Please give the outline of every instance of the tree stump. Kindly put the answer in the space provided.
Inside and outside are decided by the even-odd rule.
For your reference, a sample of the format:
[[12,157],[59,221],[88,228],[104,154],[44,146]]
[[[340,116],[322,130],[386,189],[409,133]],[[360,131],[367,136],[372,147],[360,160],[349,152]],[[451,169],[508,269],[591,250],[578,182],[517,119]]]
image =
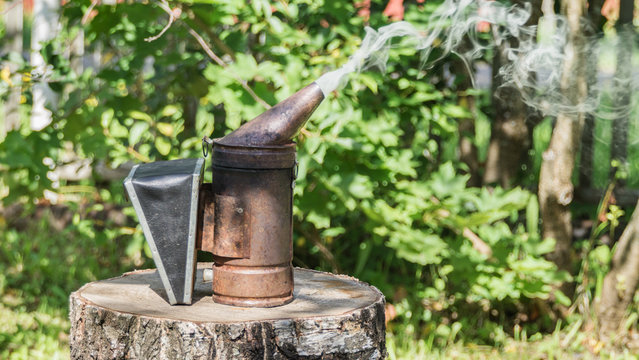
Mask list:
[[350,277],[303,269],[294,269],[294,301],[286,305],[273,308],[243,308],[213,303],[211,283],[202,283],[202,275],[205,264],[199,264],[192,305],[169,306],[160,279],[155,269],[130,272],[119,277],[87,284],[70,295],[70,315],[71,325],[70,342],[72,359],[210,359],[380,359],[386,356],[385,342],[384,297],[376,288]]

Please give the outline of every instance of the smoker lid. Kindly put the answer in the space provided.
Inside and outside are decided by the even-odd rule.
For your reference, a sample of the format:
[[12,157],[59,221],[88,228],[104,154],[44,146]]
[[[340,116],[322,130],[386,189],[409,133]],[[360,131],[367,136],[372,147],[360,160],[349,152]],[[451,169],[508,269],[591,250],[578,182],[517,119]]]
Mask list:
[[212,154],[212,163],[214,167],[224,167],[246,169],[286,169],[294,167],[296,162],[296,143],[290,141],[286,144],[278,145],[250,146],[229,146],[220,142],[220,139],[215,139]]

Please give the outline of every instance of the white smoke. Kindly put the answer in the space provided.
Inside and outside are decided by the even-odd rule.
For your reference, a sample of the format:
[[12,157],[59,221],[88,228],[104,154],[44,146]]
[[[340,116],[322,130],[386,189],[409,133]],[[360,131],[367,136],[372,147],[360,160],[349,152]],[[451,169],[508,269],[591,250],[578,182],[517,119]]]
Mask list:
[[459,55],[465,60],[471,60],[480,56],[485,48],[477,39],[476,33],[477,23],[486,22],[504,27],[504,31],[512,34],[517,37],[525,35],[530,36],[534,29],[523,26],[531,14],[529,8],[511,7],[506,7],[496,2],[483,0],[447,0],[429,17],[427,29],[420,30],[407,22],[398,22],[379,28],[377,31],[369,27],[365,28],[366,34],[359,49],[350,57],[347,63],[337,70],[322,75],[316,82],[322,89],[325,95],[344,85],[349,75],[375,66],[381,70],[385,69],[392,40],[396,38],[408,38],[414,41],[416,49],[421,51],[422,62],[425,67],[429,67],[440,59],[428,59],[436,41],[441,41],[440,47],[444,50],[442,57],[451,52],[456,53],[467,34],[472,43],[471,50]]
[[[586,39],[585,44],[578,55],[567,51],[568,30],[565,18],[561,16],[544,17],[540,21],[544,28],[543,34],[538,34],[537,26],[526,25],[531,13],[530,6],[507,6],[496,1],[478,0],[445,0],[429,18],[425,29],[418,29],[407,22],[398,22],[382,27],[377,30],[367,27],[365,36],[360,47],[341,68],[323,75],[315,81],[326,95],[344,85],[350,74],[374,67],[384,70],[389,57],[389,51],[395,38],[409,38],[421,53],[422,66],[427,69],[449,54],[456,54],[464,61],[469,70],[471,61],[483,55],[488,48],[494,47],[503,41],[516,45],[506,49],[510,63],[498,70],[504,87],[517,89],[526,104],[539,110],[545,115],[554,116],[559,114],[588,113],[600,118],[612,118],[628,114],[631,108],[627,105],[619,106],[602,104],[602,99],[613,88],[625,87],[630,92],[637,86],[632,76],[609,78],[598,76],[597,56],[602,46],[608,46],[601,37],[592,36]],[[561,89],[563,63],[568,56],[581,56],[586,58],[586,77],[588,81],[588,96],[580,103],[575,104],[566,97]],[[480,41],[477,32],[478,24],[485,22],[492,24],[492,42]],[[430,55],[435,45],[443,51],[440,57],[431,60]]]

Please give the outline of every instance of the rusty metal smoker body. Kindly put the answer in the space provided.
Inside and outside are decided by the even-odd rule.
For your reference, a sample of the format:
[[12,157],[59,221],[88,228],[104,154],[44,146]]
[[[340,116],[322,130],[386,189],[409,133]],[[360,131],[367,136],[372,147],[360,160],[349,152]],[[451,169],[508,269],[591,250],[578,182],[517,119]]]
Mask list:
[[215,142],[212,154],[212,165],[213,181],[204,202],[204,214],[202,232],[202,250],[214,254],[213,281],[213,297],[216,302],[234,305],[267,307],[284,304],[292,300],[293,278],[291,263],[292,257],[292,185],[294,180],[295,144],[267,147],[245,147],[225,146]]
[[[317,84],[312,83],[251,121],[224,137],[213,141],[211,161],[212,183],[200,185],[199,191],[193,193],[199,210],[194,214],[196,220],[183,223],[196,224],[195,229],[165,229],[176,234],[170,235],[166,232],[154,231],[164,236],[164,246],[155,244],[161,236],[152,237],[153,228],[162,228],[162,222],[145,226],[145,218],[158,218],[158,214],[147,216],[136,209],[151,248],[165,248],[189,246],[212,253],[214,257],[213,274],[213,299],[217,302],[236,306],[269,307],[285,304],[293,300],[292,239],[292,207],[296,170],[296,154],[295,143],[291,140],[303,126],[308,118],[325,97]],[[164,282],[167,293],[190,294],[182,299],[172,299],[169,295],[169,303],[189,304],[193,286],[187,274],[184,284]],[[189,254],[182,262],[183,252],[175,250],[180,259],[174,261],[179,269],[183,263],[187,273],[197,267],[188,263],[194,258]],[[153,253],[161,277],[164,270],[162,264],[170,256]],[[166,180],[158,184],[157,177],[146,181],[153,186],[166,187],[172,180]],[[136,179],[133,170],[128,179],[138,183],[146,180]],[[126,188],[132,201],[136,195],[130,186]],[[166,206],[154,208],[156,212],[166,211]],[[188,235],[188,240],[175,241]],[[168,273],[161,278],[172,278]],[[192,174],[202,170],[196,167]],[[170,217],[181,214],[165,214]]]

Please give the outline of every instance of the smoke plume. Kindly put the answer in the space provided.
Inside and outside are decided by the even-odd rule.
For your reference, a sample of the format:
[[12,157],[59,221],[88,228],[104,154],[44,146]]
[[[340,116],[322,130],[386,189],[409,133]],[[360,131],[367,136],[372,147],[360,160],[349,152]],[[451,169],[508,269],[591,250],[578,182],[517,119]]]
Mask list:
[[[555,15],[542,17],[543,31],[538,31],[537,25],[526,25],[531,13],[530,6],[507,6],[496,1],[478,0],[445,0],[429,18],[426,29],[418,29],[407,22],[397,22],[374,30],[368,26],[360,47],[341,68],[323,75],[315,81],[322,89],[325,95],[343,86],[347,81],[350,74],[374,67],[384,71],[394,39],[407,37],[421,53],[422,68],[427,69],[448,54],[456,54],[471,68],[470,63],[484,54],[485,50],[506,41],[517,46],[506,49],[510,63],[498,70],[503,86],[518,90],[524,102],[549,116],[574,113],[588,113],[601,118],[613,118],[630,112],[630,106],[613,106],[614,101],[602,101],[611,88],[624,88],[631,92],[636,85],[631,76],[623,78],[602,74],[598,69],[598,53],[603,48],[611,46],[610,41],[596,36],[587,37],[584,46],[577,55],[567,50],[568,28],[564,17]],[[587,60],[588,95],[583,102],[576,104],[565,97],[560,87],[564,60],[570,56],[584,56]],[[477,30],[480,23],[492,24],[492,42],[479,41]],[[440,57],[430,58],[435,45],[443,52]],[[584,31],[589,26],[584,23]]]

